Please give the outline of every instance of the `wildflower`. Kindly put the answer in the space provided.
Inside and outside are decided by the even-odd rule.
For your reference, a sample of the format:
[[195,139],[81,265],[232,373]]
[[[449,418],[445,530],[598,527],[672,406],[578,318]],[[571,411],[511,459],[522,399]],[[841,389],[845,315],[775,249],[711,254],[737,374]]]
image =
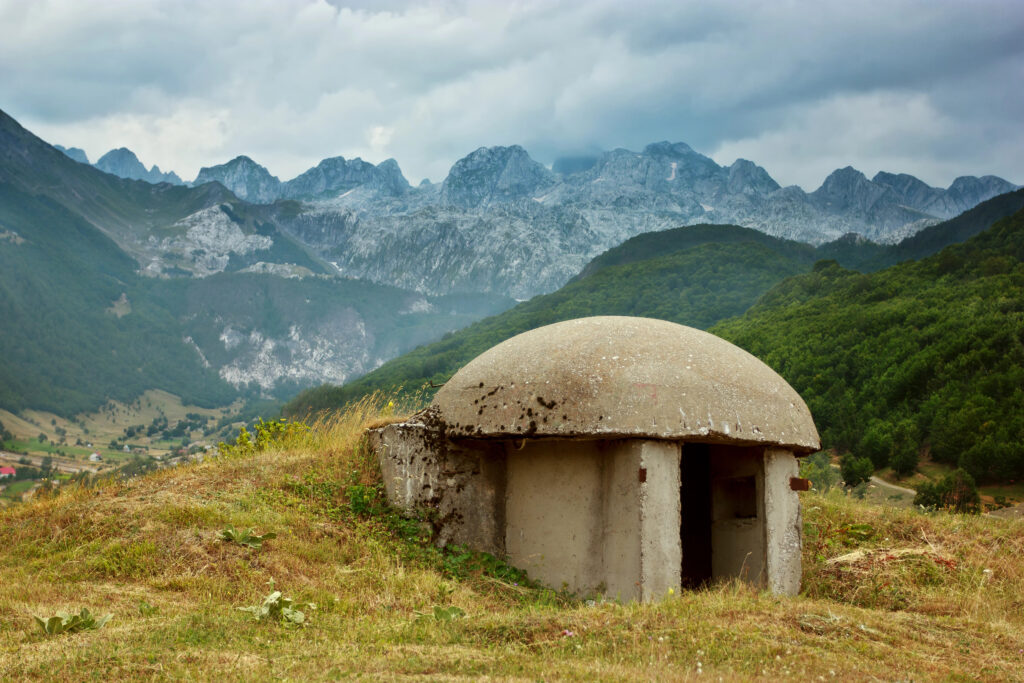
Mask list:
[[576,634],[572,631],[567,629],[565,629],[561,631],[561,636],[564,637],[574,637],[575,635]]

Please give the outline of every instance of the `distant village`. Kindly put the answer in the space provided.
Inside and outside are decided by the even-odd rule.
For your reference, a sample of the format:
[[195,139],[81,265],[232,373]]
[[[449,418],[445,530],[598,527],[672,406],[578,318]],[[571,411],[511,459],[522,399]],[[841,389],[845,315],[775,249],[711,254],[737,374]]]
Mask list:
[[[184,462],[199,461],[216,451],[216,443],[233,435],[234,424],[229,418],[189,411],[180,417],[170,418],[159,408],[148,424],[132,424],[115,431],[129,416],[141,414],[141,401],[132,406],[107,405],[100,412],[110,424],[100,429],[93,420],[91,430],[84,420],[60,420],[50,416],[48,425],[34,416],[6,418],[9,423],[18,422],[8,427],[0,420],[0,507],[17,503],[72,483],[89,484],[99,479],[133,477],[150,470],[176,466]],[[88,439],[102,436],[103,441],[112,436],[105,446]]]

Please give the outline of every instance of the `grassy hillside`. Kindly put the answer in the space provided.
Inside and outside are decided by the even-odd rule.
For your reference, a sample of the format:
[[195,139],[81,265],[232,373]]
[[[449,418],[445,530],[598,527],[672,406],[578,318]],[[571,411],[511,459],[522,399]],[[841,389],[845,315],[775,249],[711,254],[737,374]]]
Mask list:
[[922,261],[905,263],[873,274],[861,274],[821,261],[811,273],[795,277],[778,285],[744,316],[716,325],[711,331],[742,346],[780,372],[807,401],[826,445],[872,458],[876,467],[890,466],[912,472],[920,452],[927,451],[934,460],[964,467],[979,480],[1008,481],[1024,477],[1024,210],[961,245],[954,245]]
[[[1021,676],[1024,646],[1024,522],[877,508],[834,495],[803,494],[805,517],[803,594],[795,598],[776,598],[735,583],[675,594],[656,604],[593,603],[529,586],[519,574],[490,558],[460,551],[439,552],[418,539],[418,528],[384,512],[364,513],[380,474],[356,444],[362,426],[376,411],[367,406],[258,452],[211,460],[92,489],[77,490],[0,511],[0,677],[6,680],[158,679],[244,680],[432,677],[597,680],[773,679],[790,680],[1012,680]],[[255,619],[239,607],[258,605],[272,591],[302,602],[312,602],[304,628]],[[45,636],[31,618],[85,608],[112,619],[100,630]],[[279,534],[256,550],[218,539],[225,526]]]
[[813,247],[775,238],[738,226],[698,226],[639,236],[597,258],[577,279],[552,294],[538,296],[502,314],[480,321],[435,343],[417,349],[342,387],[325,386],[303,392],[286,406],[286,413],[297,414],[335,408],[379,389],[390,391],[400,386],[415,391],[426,383],[440,384],[471,359],[497,343],[522,332],[562,320],[595,315],[635,315],[665,319],[703,329],[725,318],[741,314],[774,284],[791,275],[809,270],[814,260]]

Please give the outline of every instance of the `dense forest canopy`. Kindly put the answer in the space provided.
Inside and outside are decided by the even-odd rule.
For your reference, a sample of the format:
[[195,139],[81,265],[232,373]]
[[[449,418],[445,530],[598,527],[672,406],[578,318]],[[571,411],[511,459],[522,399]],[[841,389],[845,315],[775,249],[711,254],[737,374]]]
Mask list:
[[1024,476],[1024,214],[1022,210],[962,245],[954,245],[922,261],[905,263],[873,274],[859,274],[827,261],[817,263],[813,272],[788,279],[771,290],[744,316],[717,324],[711,331],[747,349],[782,374],[807,401],[821,432],[825,446],[866,455],[879,467],[890,465],[898,471],[913,471],[919,453],[926,448],[936,461],[961,466],[980,481],[1010,480]]

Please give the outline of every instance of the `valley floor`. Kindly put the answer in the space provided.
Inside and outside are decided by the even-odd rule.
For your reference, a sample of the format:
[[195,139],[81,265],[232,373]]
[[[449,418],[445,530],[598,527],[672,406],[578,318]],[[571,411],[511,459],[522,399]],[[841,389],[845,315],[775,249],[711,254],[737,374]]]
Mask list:
[[[485,557],[457,551],[440,552],[416,539],[421,529],[379,510],[367,515],[380,474],[358,443],[362,428],[378,411],[366,406],[309,430],[291,428],[263,450],[253,449],[90,489],[69,490],[0,511],[0,678],[7,680],[272,680],[327,680],[360,676],[371,678],[631,680],[748,679],[825,680],[1024,680],[1024,521],[934,514],[858,502],[839,495],[802,494],[805,519],[803,594],[781,599],[736,583],[671,595],[654,605],[581,600],[525,585],[510,570]],[[273,589],[317,609],[306,608],[306,626],[256,619],[238,607],[258,605]],[[113,615],[104,628],[65,635],[44,635],[31,617],[80,610]],[[257,549],[219,539],[226,526],[278,534]]]

